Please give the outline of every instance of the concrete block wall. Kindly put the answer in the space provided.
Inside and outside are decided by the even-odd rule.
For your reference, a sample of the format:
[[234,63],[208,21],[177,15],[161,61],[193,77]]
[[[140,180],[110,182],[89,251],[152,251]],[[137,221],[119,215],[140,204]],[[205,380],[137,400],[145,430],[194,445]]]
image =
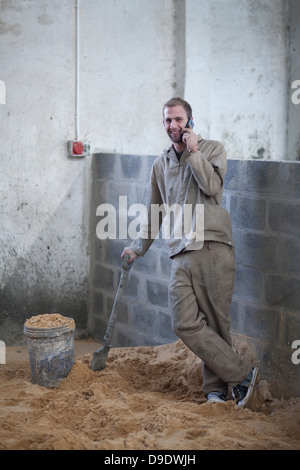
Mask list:
[[[234,340],[244,340],[255,351],[261,367],[261,376],[269,381],[273,395],[286,397],[299,395],[300,367],[292,362],[292,355],[294,351],[291,347],[294,340],[300,340],[300,189],[300,162],[289,162],[229,160],[223,201],[223,205],[231,215],[236,251],[236,282],[231,310],[232,318],[232,333]],[[89,328],[96,340],[102,342],[111,311],[121,272],[121,251],[130,243],[130,239],[119,239],[118,234],[115,239],[100,240],[95,233],[100,217],[95,216],[98,205],[108,203],[115,207],[118,213],[119,196],[127,196],[128,207],[135,203],[146,203],[150,169],[155,156],[96,154],[93,158],[93,181],[91,211],[91,272]],[[130,272],[113,338],[113,346],[157,345],[178,340],[171,328],[170,314],[168,308],[168,289],[171,261],[168,257],[166,241],[157,239],[144,257],[136,260]]]
[[269,381],[273,394],[280,396],[298,396],[300,392],[300,366],[292,362],[293,342],[300,339],[300,168],[300,162],[253,161],[229,160],[223,203],[231,216],[236,250],[236,272],[235,287],[231,311],[232,317],[232,332],[234,337],[244,339],[253,346],[260,363],[262,376]]
[[[118,215],[120,196],[126,196],[128,207],[136,203],[146,204],[147,198],[147,190],[150,172],[155,156],[120,155],[112,154],[95,154],[92,162],[93,179],[90,232],[92,237],[91,250],[90,312],[89,329],[95,338],[101,342],[105,333],[122,270],[122,263],[121,254],[124,247],[130,245],[131,239],[120,239],[118,231],[116,239],[99,240],[96,233],[97,224],[101,218],[96,216],[96,209],[100,204],[107,203],[115,207]],[[136,260],[129,274],[127,284],[122,297],[122,306],[114,332],[113,346],[122,346],[153,345],[168,343],[177,339],[172,331],[168,306],[168,284],[171,262],[168,256],[166,243],[162,240],[156,240],[144,257]],[[128,224],[134,218],[128,218]]]

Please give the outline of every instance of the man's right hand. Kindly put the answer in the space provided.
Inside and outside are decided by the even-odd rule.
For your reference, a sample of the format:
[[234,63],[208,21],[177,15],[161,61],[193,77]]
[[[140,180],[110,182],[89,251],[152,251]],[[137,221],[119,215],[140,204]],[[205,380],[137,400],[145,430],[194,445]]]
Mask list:
[[125,247],[121,255],[122,259],[127,254],[131,257],[128,260],[129,263],[133,262],[134,260],[138,258],[138,255],[129,247]]

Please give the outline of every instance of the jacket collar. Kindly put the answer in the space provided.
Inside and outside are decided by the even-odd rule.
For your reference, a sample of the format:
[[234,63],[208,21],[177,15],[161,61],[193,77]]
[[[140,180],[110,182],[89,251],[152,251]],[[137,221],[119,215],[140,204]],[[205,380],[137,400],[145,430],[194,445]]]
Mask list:
[[[190,155],[187,148],[184,151],[180,159],[180,162],[178,162],[178,159],[175,151],[173,145],[172,145],[167,149],[165,150],[165,154],[167,158],[169,158],[175,162],[179,164],[182,164]],[[198,142],[199,142],[204,139],[202,137],[199,133],[198,138]]]

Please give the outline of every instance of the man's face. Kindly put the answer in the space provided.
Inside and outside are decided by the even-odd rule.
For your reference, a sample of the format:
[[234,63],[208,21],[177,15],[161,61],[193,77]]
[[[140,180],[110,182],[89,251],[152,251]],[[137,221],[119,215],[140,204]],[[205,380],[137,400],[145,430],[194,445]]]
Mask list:
[[181,143],[182,139],[183,129],[185,128],[188,121],[188,117],[185,109],[181,106],[176,106],[174,107],[166,107],[164,110],[164,118],[163,122],[166,131],[173,143]]

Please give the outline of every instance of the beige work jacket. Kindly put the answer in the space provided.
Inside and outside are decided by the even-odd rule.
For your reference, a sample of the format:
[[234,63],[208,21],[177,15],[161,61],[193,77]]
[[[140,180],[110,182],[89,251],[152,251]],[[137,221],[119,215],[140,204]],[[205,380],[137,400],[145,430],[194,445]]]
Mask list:
[[[203,139],[199,134],[198,139],[199,152],[191,154],[185,150],[179,161],[172,146],[154,161],[152,168],[149,188],[148,219],[141,229],[140,236],[132,242],[131,247],[136,254],[143,256],[149,248],[155,238],[165,238],[169,244],[169,256],[172,257],[184,250],[190,250],[202,248],[203,241],[216,241],[225,243],[233,246],[232,230],[230,217],[227,211],[220,206],[224,187],[224,180],[227,168],[226,155],[224,147],[220,142]],[[186,214],[183,209],[188,208],[186,220],[192,220],[191,230],[182,230],[181,236],[175,221],[168,223],[169,230],[164,231],[167,236],[162,236],[161,223],[157,228],[157,218],[154,223],[153,214],[157,215],[157,211],[151,209],[163,206],[168,208],[175,207],[181,207],[182,211],[180,215],[182,228],[185,223],[184,217]],[[174,215],[173,211],[165,212],[169,215]]]

